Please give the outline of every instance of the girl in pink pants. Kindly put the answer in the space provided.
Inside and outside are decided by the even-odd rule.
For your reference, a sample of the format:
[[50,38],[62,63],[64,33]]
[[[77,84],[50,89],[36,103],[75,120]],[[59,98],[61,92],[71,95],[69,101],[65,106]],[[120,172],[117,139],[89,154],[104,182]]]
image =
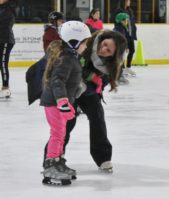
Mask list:
[[55,185],[60,184],[64,185],[67,184],[71,184],[71,179],[76,178],[76,171],[67,167],[63,155],[64,140],[65,138],[67,121],[73,119],[75,116],[75,111],[72,105],[74,103],[75,99],[82,89],[80,85],[82,80],[82,71],[78,56],[86,49],[86,44],[87,40],[91,35],[88,26],[81,22],[77,21],[68,21],[63,24],[60,29],[60,36],[62,40],[56,40],[51,42],[47,50],[47,55],[48,59],[46,69],[44,75],[44,86],[43,91],[41,97],[40,104],[44,106],[46,117],[50,127],[50,137],[48,143],[47,150],[47,154],[45,158],[44,167],[44,178],[42,182],[45,184]]
[[63,117],[59,110],[56,106],[53,106],[49,107],[45,107],[45,109],[46,117],[50,127],[50,138],[48,144],[48,148],[47,159],[52,158],[58,157],[59,156],[63,154],[64,136],[65,138],[66,126],[67,120]]

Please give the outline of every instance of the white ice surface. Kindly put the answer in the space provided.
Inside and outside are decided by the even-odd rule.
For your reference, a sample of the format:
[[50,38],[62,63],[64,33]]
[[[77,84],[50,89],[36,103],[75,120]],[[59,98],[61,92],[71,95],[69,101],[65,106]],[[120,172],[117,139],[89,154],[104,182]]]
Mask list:
[[130,78],[130,84],[126,86],[120,86],[117,93],[108,93],[108,87],[105,91],[105,114],[108,132],[108,136],[113,146],[113,153],[112,160],[114,167],[114,174],[104,174],[100,172],[90,156],[89,149],[89,134],[88,121],[85,115],[81,115],[78,119],[76,126],[72,133],[71,140],[67,148],[66,156],[69,166],[77,170],[78,174],[78,178],[71,186],[54,188],[41,185],[42,177],[40,173],[42,170],[43,148],[49,137],[49,129],[44,116],[43,108],[39,106],[38,100],[35,104],[28,106],[27,99],[25,77],[25,73],[26,69],[10,69],[10,81],[12,94],[12,98],[8,100],[0,100],[0,199],[66,199],[70,198],[75,199],[96,199],[169,199],[169,85],[169,67],[163,66],[134,67],[137,74],[137,78]]

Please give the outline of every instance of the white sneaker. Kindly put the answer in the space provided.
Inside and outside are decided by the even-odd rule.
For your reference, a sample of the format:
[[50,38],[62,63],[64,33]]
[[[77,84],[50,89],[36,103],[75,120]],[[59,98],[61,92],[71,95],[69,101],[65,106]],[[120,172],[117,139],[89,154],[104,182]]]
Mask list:
[[102,163],[100,167],[100,170],[110,173],[114,172],[113,171],[113,166],[111,162],[112,161],[106,161]]
[[5,89],[0,90],[0,98],[9,98],[11,96],[11,92],[10,92],[9,88]]
[[124,70],[124,74],[126,75],[126,74],[130,75],[134,77],[136,76],[136,73],[130,68],[126,67]]

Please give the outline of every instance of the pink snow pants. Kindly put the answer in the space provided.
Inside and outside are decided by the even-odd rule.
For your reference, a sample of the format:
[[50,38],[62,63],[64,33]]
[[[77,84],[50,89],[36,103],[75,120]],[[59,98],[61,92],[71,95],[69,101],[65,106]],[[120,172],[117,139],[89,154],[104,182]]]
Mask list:
[[55,105],[50,107],[45,107],[45,111],[46,117],[50,127],[50,136],[48,144],[47,153],[47,159],[51,158],[55,158],[60,156],[63,154],[64,138],[65,140],[66,130],[66,126],[67,120],[65,119]]

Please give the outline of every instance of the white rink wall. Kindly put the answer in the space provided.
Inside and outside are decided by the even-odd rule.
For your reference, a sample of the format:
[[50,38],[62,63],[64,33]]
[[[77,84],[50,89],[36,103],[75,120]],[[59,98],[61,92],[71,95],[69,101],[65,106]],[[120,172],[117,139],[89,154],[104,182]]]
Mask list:
[[[16,44],[13,49],[11,54],[10,61],[10,66],[29,66],[40,58],[44,55],[43,49],[42,38],[44,28],[44,24],[16,24],[14,27],[14,32],[16,40]],[[142,41],[143,45],[144,53],[145,60],[153,64],[169,64],[169,24],[137,24],[137,31],[138,39]],[[107,29],[113,29],[114,24],[104,24],[104,28]]]

